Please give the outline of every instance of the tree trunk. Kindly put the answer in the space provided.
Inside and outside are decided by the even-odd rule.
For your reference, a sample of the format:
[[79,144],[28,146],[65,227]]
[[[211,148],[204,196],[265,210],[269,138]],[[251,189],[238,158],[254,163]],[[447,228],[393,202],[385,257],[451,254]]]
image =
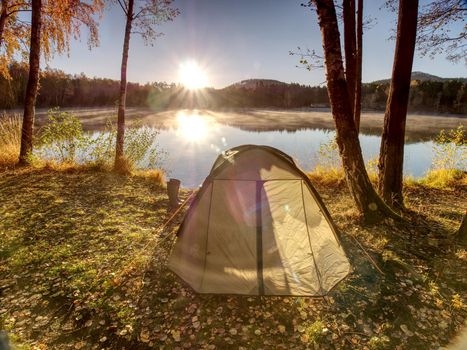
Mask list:
[[3,36],[4,30],[6,23],[6,19],[7,21],[8,14],[7,10],[8,4],[7,0],[1,0],[0,20],[0,47],[2,46],[3,40]]
[[467,210],[464,214],[462,222],[456,235],[456,238],[458,242],[464,245],[467,245]]
[[116,152],[114,167],[115,170],[119,170],[124,159],[124,145],[125,123],[125,110],[127,86],[127,67],[129,47],[134,11],[134,0],[128,0],[128,7],[126,15],[126,23],[121,66],[121,77],[119,95],[118,114],[117,129]]
[[331,108],[336,128],[336,138],[348,186],[359,211],[366,221],[375,221],[387,215],[395,218],[399,218],[381,199],[374,190],[368,177],[365,166],[351,108],[347,85],[345,78],[340,45],[340,40],[337,19],[333,0],[315,0],[320,27],[322,35],[326,72],[327,85]]
[[41,41],[42,17],[42,0],[32,0],[30,49],[29,58],[29,72],[28,81],[25,94],[24,110],[21,139],[21,146],[20,150],[19,163],[23,165],[28,164],[30,155],[32,151],[33,141],[33,131],[35,112],[35,106],[38,89],[39,80]]
[[399,6],[397,36],[391,84],[387,102],[384,120],[384,126],[381,143],[379,163],[379,191],[384,200],[392,206],[403,207],[402,184],[403,186],[403,166],[405,129],[413,60],[416,40],[418,7],[418,0],[400,0]]
[[362,62],[363,30],[363,0],[358,0],[357,21],[357,33],[356,38],[357,42],[356,57],[355,92],[354,115],[354,120],[357,132],[358,132],[360,128],[361,106],[361,98],[362,76]]
[[355,0],[343,0],[343,11],[344,33],[345,64],[345,74],[348,87],[348,91],[350,106],[350,110],[354,113],[355,94],[356,84],[356,54],[355,9]]

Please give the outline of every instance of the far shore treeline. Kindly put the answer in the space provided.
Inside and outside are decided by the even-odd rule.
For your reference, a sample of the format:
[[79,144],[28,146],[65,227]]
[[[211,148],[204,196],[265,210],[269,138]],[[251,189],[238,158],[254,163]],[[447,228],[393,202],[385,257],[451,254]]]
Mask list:
[[[309,86],[292,83],[288,84],[273,80],[252,79],[220,89],[207,88],[194,92],[175,84],[161,83],[142,84],[136,83],[128,83],[126,105],[132,107],[148,107],[156,109],[195,108],[234,108],[238,107],[255,108],[273,107],[278,108],[329,107],[327,90],[325,86]],[[119,81],[105,78],[90,78],[83,74],[75,75],[67,74],[60,70],[48,68],[42,71],[38,98],[36,106],[40,108],[63,107],[87,107],[116,106],[118,98]],[[409,101],[409,110],[414,112],[467,114],[467,81],[463,79],[445,79],[441,81],[429,80],[412,80]],[[8,80],[0,77],[0,109],[11,109],[20,107],[23,103],[27,80],[27,66],[19,63],[12,63],[9,70],[12,79]],[[362,105],[364,109],[384,110],[389,89],[389,81],[370,82],[362,85]]]

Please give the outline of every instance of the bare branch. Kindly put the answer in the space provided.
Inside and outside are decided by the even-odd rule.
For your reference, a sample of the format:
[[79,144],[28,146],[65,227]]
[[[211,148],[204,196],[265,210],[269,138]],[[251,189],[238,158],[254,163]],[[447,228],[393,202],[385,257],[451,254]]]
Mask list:
[[126,16],[128,16],[128,11],[126,7],[122,2],[121,0],[117,0],[118,5],[119,4]]

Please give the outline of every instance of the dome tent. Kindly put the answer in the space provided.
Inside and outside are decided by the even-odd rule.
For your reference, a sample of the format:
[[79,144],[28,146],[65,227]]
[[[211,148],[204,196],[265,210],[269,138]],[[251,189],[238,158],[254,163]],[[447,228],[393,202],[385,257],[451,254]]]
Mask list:
[[169,260],[169,268],[199,293],[257,295],[323,296],[349,273],[350,265],[337,236],[337,231],[324,204],[308,178],[298,167],[290,156],[274,148],[266,146],[244,145],[225,152],[217,158],[209,174],[192,203],[178,232],[178,237]]

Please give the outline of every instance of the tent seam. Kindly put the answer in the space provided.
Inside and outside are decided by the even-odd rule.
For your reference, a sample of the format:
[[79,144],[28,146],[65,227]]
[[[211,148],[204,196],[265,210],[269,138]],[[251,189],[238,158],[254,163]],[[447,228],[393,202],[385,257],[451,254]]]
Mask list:
[[302,205],[304,213],[305,222],[307,233],[308,240],[313,261],[314,265],[315,265],[316,273],[318,280],[320,288],[320,293],[322,293],[323,289],[320,274],[315,258],[313,250],[311,243],[310,234],[307,219],[306,209],[305,205],[303,187],[303,180],[300,180],[301,189],[302,201]]
[[206,233],[205,248],[205,256],[204,260],[203,273],[201,279],[200,287],[200,291],[202,291],[202,286],[203,288],[205,274],[207,262],[208,248],[208,241],[209,235],[210,221],[212,202],[213,193],[214,187],[214,180],[212,180],[211,190],[209,206],[208,216]]
[[261,191],[263,187],[263,182],[260,180],[256,182],[256,201],[257,205],[256,214],[256,238],[257,270],[258,295],[264,295],[264,288],[263,265],[263,245],[262,214],[262,210]]

